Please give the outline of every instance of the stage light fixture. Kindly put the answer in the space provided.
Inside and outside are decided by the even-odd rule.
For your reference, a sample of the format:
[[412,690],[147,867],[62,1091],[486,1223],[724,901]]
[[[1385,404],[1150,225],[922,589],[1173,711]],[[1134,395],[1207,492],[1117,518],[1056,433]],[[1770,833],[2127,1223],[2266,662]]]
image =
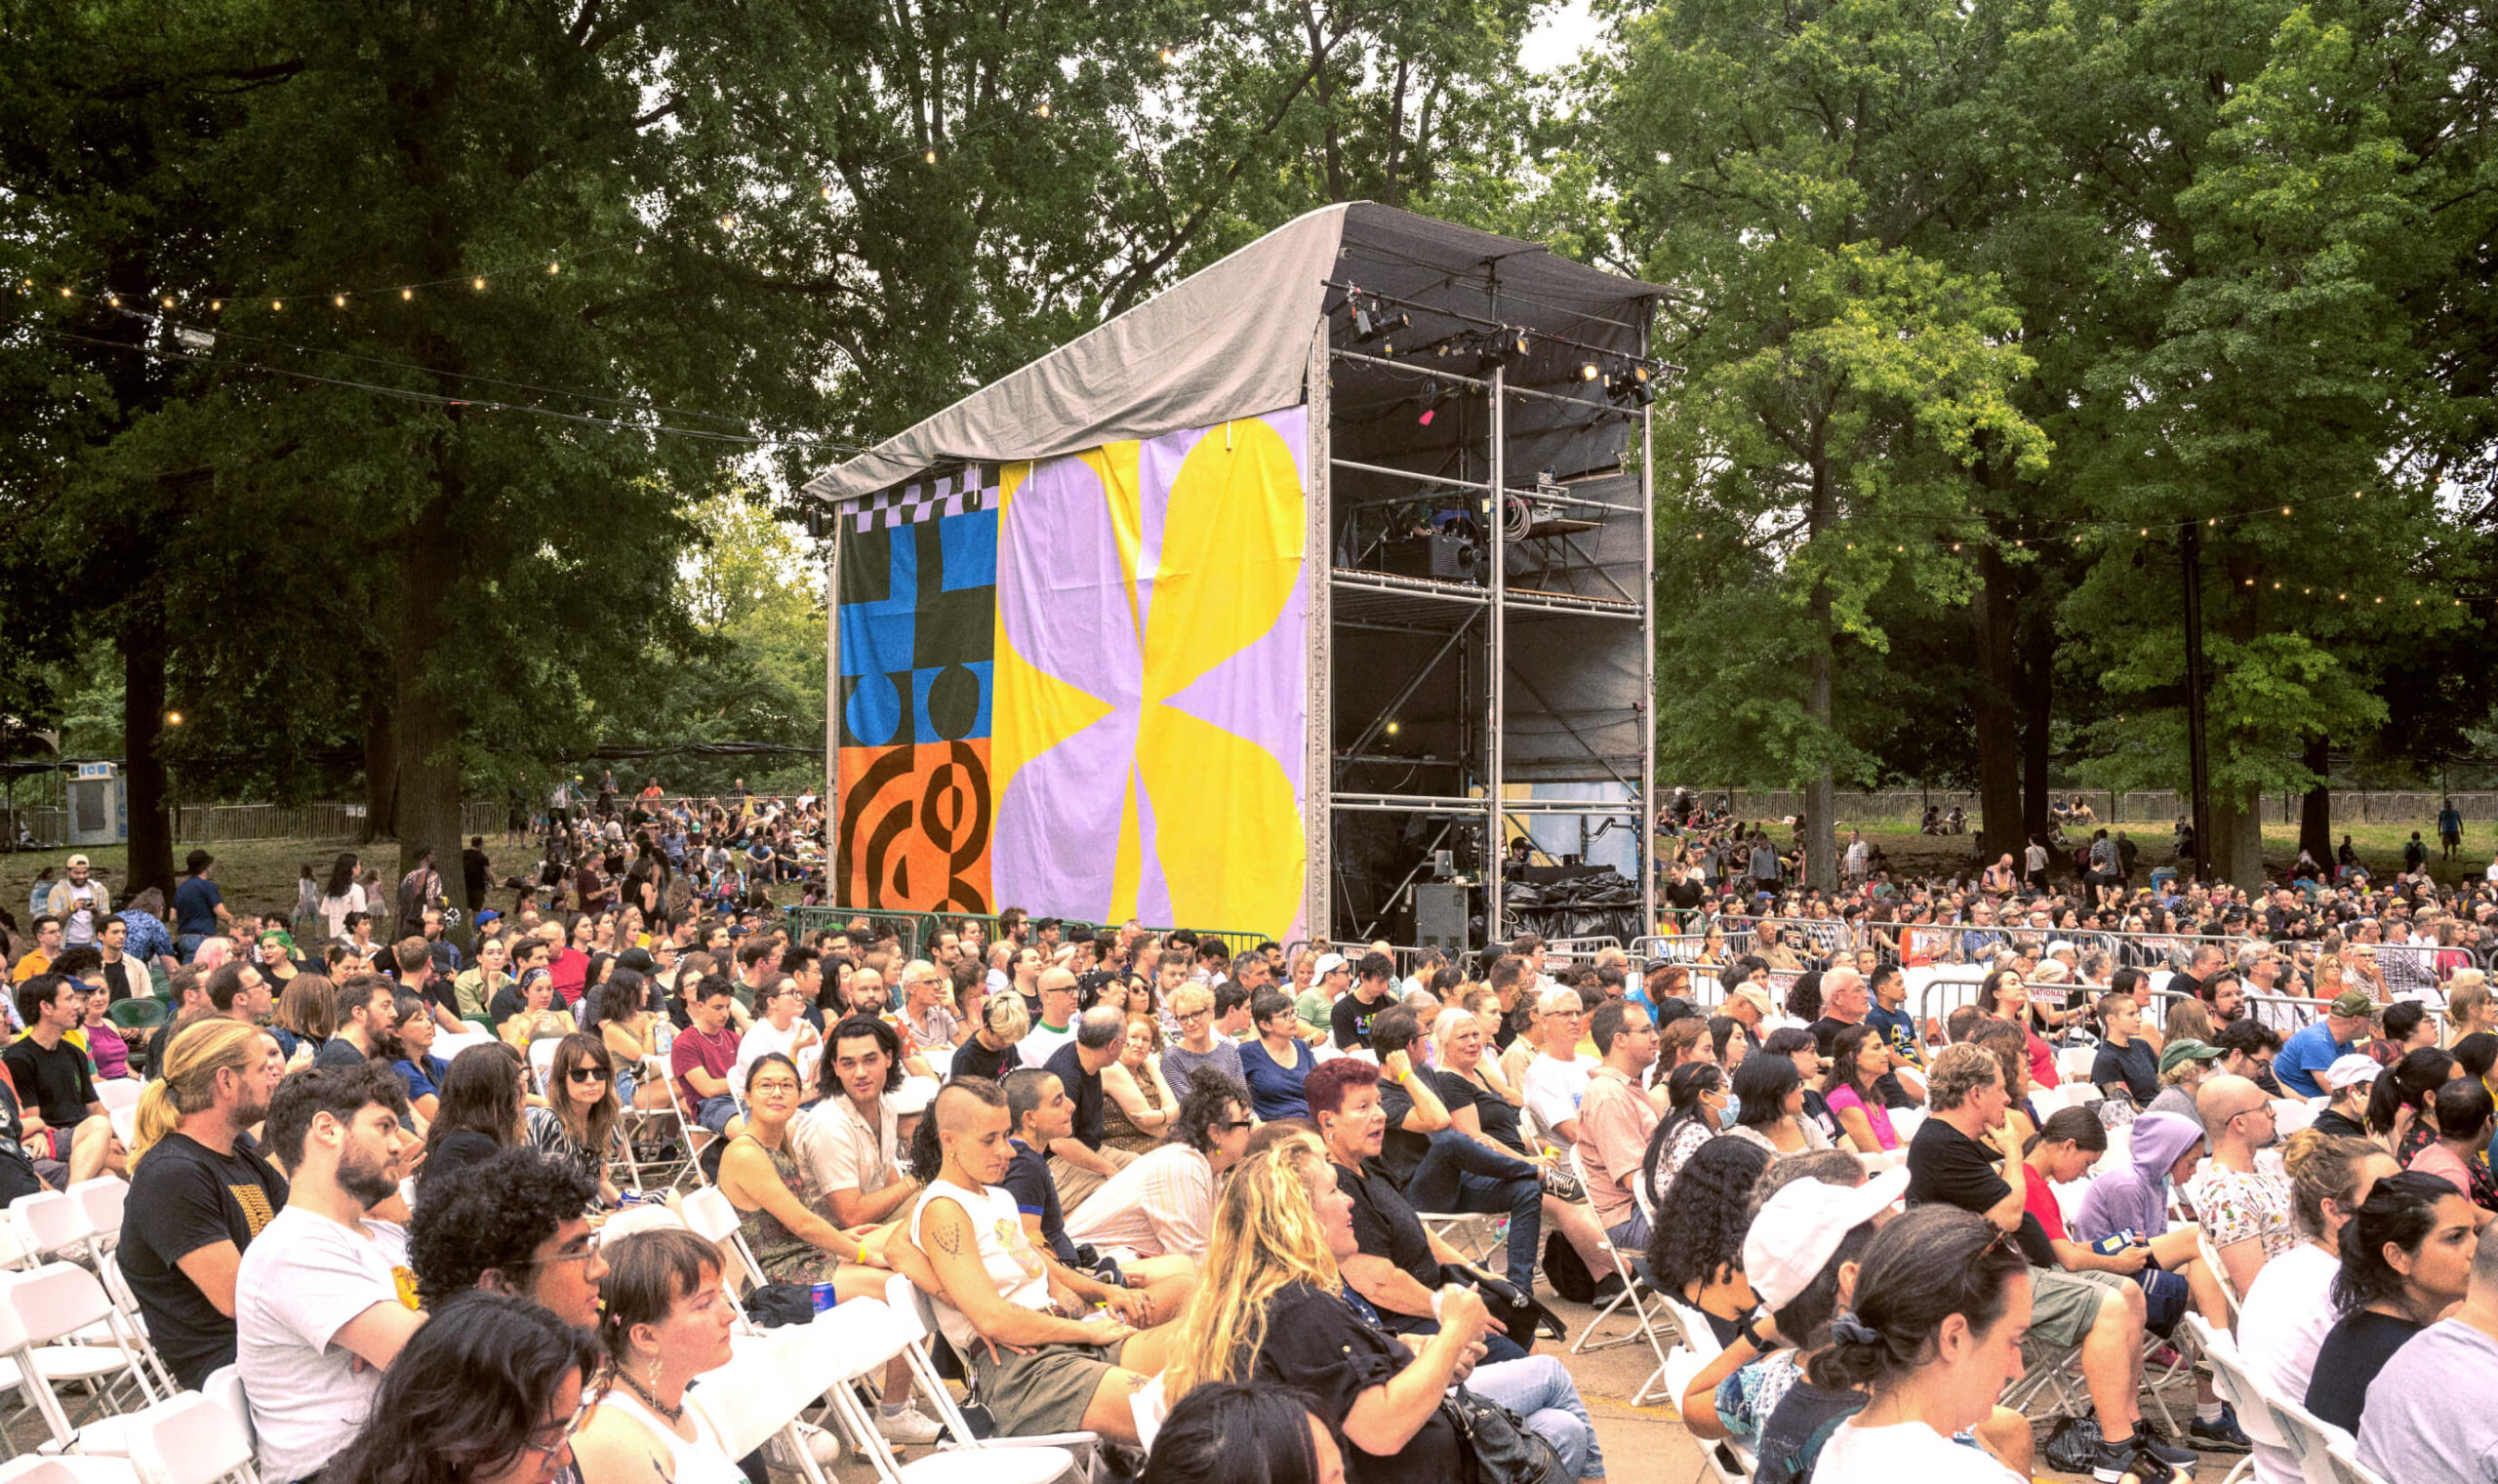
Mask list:
[[1583,362],[1579,369],[1579,377],[1582,381],[1591,382],[1596,381],[1602,375],[1601,369],[1593,360]]
[[1479,359],[1485,367],[1505,366],[1513,361],[1526,357],[1531,352],[1531,338],[1528,331],[1512,327],[1504,327],[1483,338],[1478,346]]
[[1646,365],[1633,362],[1607,382],[1608,395],[1617,401],[1629,401],[1642,407],[1654,404],[1655,394],[1652,374]]

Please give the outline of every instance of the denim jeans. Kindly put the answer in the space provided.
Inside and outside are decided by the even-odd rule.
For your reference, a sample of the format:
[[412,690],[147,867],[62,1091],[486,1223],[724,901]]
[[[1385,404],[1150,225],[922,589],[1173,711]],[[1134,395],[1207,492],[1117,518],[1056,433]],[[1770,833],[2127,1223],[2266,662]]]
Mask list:
[[1527,1426],[1551,1444],[1563,1461],[1569,1479],[1604,1477],[1605,1465],[1591,1421],[1568,1372],[1555,1356],[1533,1354],[1527,1358],[1478,1366],[1466,1383],[1466,1389],[1479,1398],[1505,1406],[1525,1420]]
[[1416,1167],[1403,1193],[1416,1212],[1508,1214],[1507,1278],[1530,1293],[1540,1251],[1542,1183],[1532,1165],[1484,1144],[1451,1128],[1430,1136],[1430,1148]]

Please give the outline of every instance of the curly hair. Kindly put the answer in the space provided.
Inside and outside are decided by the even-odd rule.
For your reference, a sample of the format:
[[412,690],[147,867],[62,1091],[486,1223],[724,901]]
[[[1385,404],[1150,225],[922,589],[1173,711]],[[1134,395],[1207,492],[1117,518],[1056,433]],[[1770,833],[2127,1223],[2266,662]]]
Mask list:
[[1930,1107],[1935,1111],[1948,1111],[1961,1106],[1975,1090],[2002,1081],[2001,1068],[1993,1053],[1983,1046],[1965,1042],[1946,1048],[1935,1057],[1926,1076]]
[[1673,1199],[1657,1210],[1647,1256],[1658,1289],[1678,1297],[1742,1265],[1742,1248],[1748,1230],[1751,1189],[1770,1163],[1770,1152],[1753,1141],[1720,1136],[1703,1143],[1684,1165],[1673,1185]]
[[1196,1072],[1189,1080],[1188,1093],[1182,1099],[1167,1142],[1182,1143],[1201,1152],[1210,1151],[1221,1138],[1232,1104],[1248,1110],[1252,1105],[1249,1092],[1239,1081],[1209,1069]]
[[419,1296],[428,1308],[436,1308],[476,1286],[483,1273],[493,1269],[517,1279],[533,1265],[537,1250],[568,1221],[578,1219],[597,1196],[596,1183],[570,1161],[551,1160],[530,1148],[518,1146],[464,1167],[457,1181],[425,1192],[409,1228],[409,1262],[416,1275]]

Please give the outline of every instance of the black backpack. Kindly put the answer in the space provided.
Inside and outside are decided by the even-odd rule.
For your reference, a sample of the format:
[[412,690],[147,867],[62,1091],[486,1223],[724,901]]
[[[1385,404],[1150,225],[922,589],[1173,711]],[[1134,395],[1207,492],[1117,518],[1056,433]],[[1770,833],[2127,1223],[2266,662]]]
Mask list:
[[1597,1280],[1585,1263],[1575,1248],[1557,1228],[1548,1234],[1542,1257],[1542,1269],[1547,1282],[1557,1296],[1571,1303],[1586,1304],[1593,1303]]

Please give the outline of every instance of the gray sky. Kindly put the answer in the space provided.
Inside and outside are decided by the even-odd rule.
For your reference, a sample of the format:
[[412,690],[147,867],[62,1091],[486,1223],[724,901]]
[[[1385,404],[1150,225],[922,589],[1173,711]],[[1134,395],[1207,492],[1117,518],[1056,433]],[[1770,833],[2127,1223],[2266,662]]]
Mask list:
[[1520,58],[1528,69],[1535,72],[1550,72],[1576,60],[1580,53],[1598,39],[1601,25],[1591,12],[1591,0],[1564,0],[1547,13],[1524,41]]

